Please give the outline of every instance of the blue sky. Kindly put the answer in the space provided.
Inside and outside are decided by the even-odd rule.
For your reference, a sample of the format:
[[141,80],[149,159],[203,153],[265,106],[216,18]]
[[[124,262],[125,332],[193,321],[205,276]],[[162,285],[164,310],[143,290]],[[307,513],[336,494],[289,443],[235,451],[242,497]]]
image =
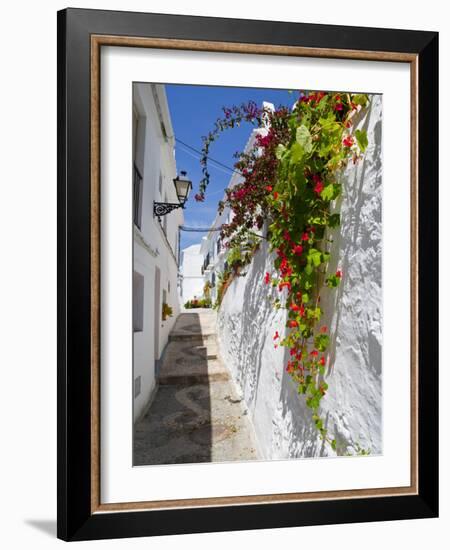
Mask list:
[[[175,137],[200,152],[202,145],[202,137],[212,130],[215,120],[224,115],[221,108],[253,100],[260,107],[265,100],[276,105],[292,105],[297,95],[284,90],[180,85],[165,85]],[[247,122],[240,127],[222,132],[219,138],[210,146],[210,157],[230,167],[230,171],[209,162],[210,183],[206,193],[205,201],[201,203],[195,201],[194,196],[202,176],[200,162],[200,156],[180,143],[176,142],[176,158],[178,171],[186,170],[193,184],[193,189],[185,209],[185,225],[191,227],[210,227],[216,215],[218,201],[222,199],[224,190],[227,186],[231,177],[234,161],[234,153],[243,149],[248,139],[253,126]],[[181,232],[181,249],[200,241],[204,234]]]

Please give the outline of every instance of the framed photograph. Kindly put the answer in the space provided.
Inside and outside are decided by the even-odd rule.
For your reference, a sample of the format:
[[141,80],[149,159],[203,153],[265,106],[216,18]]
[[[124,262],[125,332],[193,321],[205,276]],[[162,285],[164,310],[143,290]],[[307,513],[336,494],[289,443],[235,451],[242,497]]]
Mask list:
[[438,513],[438,205],[438,34],[433,32],[74,9],[58,12],[58,538],[78,540],[436,517]]

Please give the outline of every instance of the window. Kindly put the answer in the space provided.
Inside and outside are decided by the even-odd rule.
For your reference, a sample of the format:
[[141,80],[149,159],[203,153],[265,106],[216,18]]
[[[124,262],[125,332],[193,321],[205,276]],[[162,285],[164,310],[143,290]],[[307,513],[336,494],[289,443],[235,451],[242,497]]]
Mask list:
[[139,114],[136,104],[133,103],[132,123],[133,137],[132,149],[133,161],[133,223],[141,230],[142,216],[143,184],[143,156],[145,136],[145,118],[141,117]]
[[143,323],[144,301],[144,276],[135,270],[133,273],[133,328],[134,332],[143,332]]
[[133,170],[133,222],[140,230],[141,228],[142,201],[143,180],[142,176],[137,167],[134,163]]

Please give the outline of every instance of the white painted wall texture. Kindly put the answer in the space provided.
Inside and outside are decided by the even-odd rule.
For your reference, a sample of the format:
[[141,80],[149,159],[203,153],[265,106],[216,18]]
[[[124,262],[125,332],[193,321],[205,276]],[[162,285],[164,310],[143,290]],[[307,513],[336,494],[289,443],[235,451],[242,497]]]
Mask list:
[[[343,282],[336,290],[323,292],[321,302],[332,337],[326,379],[329,389],[322,402],[321,411],[330,434],[345,452],[354,454],[359,447],[370,450],[372,454],[382,454],[382,224],[382,183],[381,140],[382,96],[371,96],[371,103],[366,113],[360,115],[356,127],[367,129],[369,144],[364,159],[356,165],[350,164],[342,174],[343,194],[340,200],[341,226],[333,231],[332,260],[329,266],[330,273],[339,268],[343,271]],[[218,316],[218,330],[222,354],[243,394],[254,424],[262,457],[266,459],[327,456],[335,454],[330,447],[321,441],[311,420],[311,413],[285,369],[289,351],[282,347],[274,348],[273,336],[276,330],[283,334],[286,314],[284,310],[275,310],[271,303],[279,291],[267,287],[262,280],[266,271],[272,272],[273,258],[264,242],[244,276],[235,279],[226,292]]]

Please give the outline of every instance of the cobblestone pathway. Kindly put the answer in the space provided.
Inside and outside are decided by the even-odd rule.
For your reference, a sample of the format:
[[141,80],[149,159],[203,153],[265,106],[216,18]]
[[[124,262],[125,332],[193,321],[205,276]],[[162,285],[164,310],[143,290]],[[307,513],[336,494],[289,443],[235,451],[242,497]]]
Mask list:
[[228,370],[221,360],[218,353],[215,329],[216,313],[210,310],[197,310],[193,312],[180,314],[169,338],[169,343],[165,351],[159,377],[159,387],[147,414],[135,425],[134,444],[134,465],[232,461],[256,459],[255,436],[245,405],[238,395]]

